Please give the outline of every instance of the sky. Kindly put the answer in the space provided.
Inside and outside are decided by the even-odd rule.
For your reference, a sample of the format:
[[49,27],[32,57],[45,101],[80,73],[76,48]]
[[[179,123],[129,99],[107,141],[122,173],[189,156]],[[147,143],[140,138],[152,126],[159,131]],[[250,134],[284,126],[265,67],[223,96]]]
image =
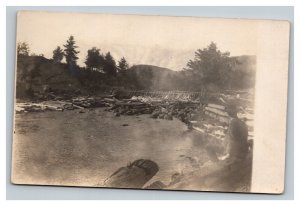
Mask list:
[[155,65],[168,68],[174,70],[181,70],[189,60],[194,58],[194,52],[198,49],[202,49],[208,46],[212,41],[217,43],[218,48],[222,51],[229,51],[232,56],[245,55],[256,55],[257,47],[257,30],[259,22],[256,20],[223,19],[209,18],[185,17],[150,16],[136,15],[121,15],[78,13],[30,12],[26,11],[18,12],[17,33],[17,42],[28,42],[31,52],[37,54],[43,54],[47,58],[51,58],[53,50],[58,46],[63,46],[70,35],[74,36],[79,52],[80,50],[78,64],[83,67],[88,48],[97,47],[104,53],[110,51],[117,62],[121,57],[125,57],[130,65],[143,64]]

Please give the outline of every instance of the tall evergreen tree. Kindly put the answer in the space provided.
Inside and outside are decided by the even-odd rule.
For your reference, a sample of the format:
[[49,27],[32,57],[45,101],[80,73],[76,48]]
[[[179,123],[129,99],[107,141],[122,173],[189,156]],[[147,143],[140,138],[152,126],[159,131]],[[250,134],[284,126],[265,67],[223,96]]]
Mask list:
[[60,63],[62,60],[64,56],[64,52],[63,51],[60,47],[59,45],[53,52],[53,62],[56,63]]
[[18,42],[17,49],[17,56],[29,56],[30,49],[29,48],[28,44],[25,42]]
[[102,71],[104,65],[104,61],[105,61],[103,56],[100,52],[100,49],[97,49],[96,47],[92,47],[94,48],[88,50],[88,52],[85,63],[87,68],[91,70],[95,70]]
[[114,59],[110,53],[109,51],[105,56],[105,60],[103,69],[105,73],[113,76],[116,76],[117,72],[117,68],[116,63]]
[[80,52],[75,49],[79,47],[74,44],[76,43],[73,36],[71,35],[64,46],[65,47],[64,52],[65,52],[65,56],[67,64],[71,70],[71,72],[75,72],[74,71],[77,66],[77,58],[78,60],[77,54]]
[[190,80],[195,88],[200,88],[209,84],[212,84],[222,88],[230,87],[230,81],[232,73],[232,60],[229,52],[222,52],[218,49],[216,44],[212,41],[211,44],[203,49],[198,49],[195,53],[195,59],[188,62],[186,71],[190,72]]
[[118,69],[121,71],[123,71],[129,68],[129,66],[125,58],[123,56],[120,60],[119,62],[118,60]]

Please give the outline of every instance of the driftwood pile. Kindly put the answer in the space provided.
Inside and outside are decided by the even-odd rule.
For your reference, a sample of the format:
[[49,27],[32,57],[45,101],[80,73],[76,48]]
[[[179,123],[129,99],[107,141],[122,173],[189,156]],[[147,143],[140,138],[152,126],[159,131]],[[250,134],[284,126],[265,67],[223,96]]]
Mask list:
[[106,107],[110,107],[114,105],[116,101],[115,99],[110,96],[108,97],[81,97],[65,100],[50,100],[37,102],[17,103],[15,108],[17,113],[30,112],[35,112],[54,111],[61,111],[68,110],[83,109],[87,108]]
[[156,108],[150,117],[155,118],[171,120],[174,118],[177,118],[183,122],[187,124],[189,124],[193,116],[198,112],[201,107],[199,102],[188,102],[176,101],[178,102],[173,102],[165,104]]
[[113,111],[115,114],[115,116],[126,115],[135,115],[146,114],[150,114],[154,111],[155,107],[148,103],[146,103],[135,101],[117,101],[119,102],[115,102],[113,106],[106,110],[109,111]]
[[[219,138],[224,138],[225,128],[223,123],[228,124],[228,116],[225,111],[225,107],[220,104],[210,103],[206,104],[196,98],[192,100],[185,100],[185,93],[175,94],[171,93],[161,98],[157,97],[157,95],[139,96],[133,96],[129,98],[115,98],[115,95],[110,95],[89,97],[78,97],[65,100],[61,100],[45,101],[37,103],[17,103],[17,107],[16,109],[17,113],[28,112],[60,111],[80,109],[81,114],[87,108],[91,108],[106,107],[105,111],[112,111],[116,117],[123,115],[139,115],[146,114],[155,119],[173,120],[175,117],[187,125],[188,129],[194,129],[205,134],[210,134]],[[249,135],[252,136],[253,121],[251,120],[254,118],[249,115],[249,111],[245,111],[250,107],[246,107],[243,118],[248,126],[249,130]],[[210,123],[209,118],[215,119]]]
[[139,96],[128,99],[117,99],[113,96],[105,96],[103,97],[79,97],[67,100],[61,100],[45,101],[37,103],[24,103],[18,104],[19,108],[17,109],[17,113],[26,112],[60,111],[91,108],[106,107],[106,111],[112,111],[116,117],[123,115],[135,115],[148,114],[152,118],[156,119],[160,119],[173,120],[173,118],[177,118],[181,121],[188,125],[191,130],[191,121],[193,117],[203,110],[203,107],[199,101],[174,100],[169,100],[150,97],[143,97]]
[[75,98],[71,100],[71,104],[77,106],[77,108],[91,108],[104,107],[108,107],[112,105],[115,101],[115,100],[111,98],[107,98],[87,97],[81,97],[79,98]]
[[201,106],[200,102],[194,101],[165,101],[165,100],[149,102],[150,101],[142,102],[138,98],[129,99],[120,101],[116,101],[113,106],[106,110],[109,111],[113,111],[116,117],[123,115],[134,115],[149,114],[151,118],[160,119],[173,120],[173,118],[177,118],[189,126],[190,128],[191,124],[191,119],[202,110],[202,106]]
[[177,100],[184,101],[190,101],[197,100],[199,101],[205,98],[207,98],[207,92],[203,90],[199,92],[183,91],[120,91],[120,90],[114,92],[115,97],[119,99],[133,98],[142,99],[150,99],[151,101],[155,99],[173,101],[179,101]]

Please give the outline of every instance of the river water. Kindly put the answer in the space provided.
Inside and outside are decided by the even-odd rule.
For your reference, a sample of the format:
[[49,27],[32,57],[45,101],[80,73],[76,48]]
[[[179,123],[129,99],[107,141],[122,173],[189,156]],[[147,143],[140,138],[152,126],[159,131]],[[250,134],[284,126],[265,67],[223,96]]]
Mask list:
[[90,186],[101,187],[104,180],[119,168],[137,159],[151,159],[159,165],[159,171],[149,183],[158,180],[168,184],[173,173],[187,173],[197,168],[208,160],[205,148],[206,140],[199,132],[194,131],[188,132],[185,124],[176,119],[172,120],[151,119],[147,115],[114,117],[113,113],[105,111],[102,107],[97,109],[85,109],[83,114],[76,110],[62,112],[58,111],[35,112],[16,114],[13,157],[13,179],[15,183],[49,185]]

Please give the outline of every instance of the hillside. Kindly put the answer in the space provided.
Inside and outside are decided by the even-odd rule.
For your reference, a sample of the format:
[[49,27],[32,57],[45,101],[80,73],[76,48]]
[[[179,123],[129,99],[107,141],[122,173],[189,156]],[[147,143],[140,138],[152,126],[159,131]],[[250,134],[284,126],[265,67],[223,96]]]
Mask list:
[[235,61],[236,62],[234,66],[233,67],[234,74],[232,78],[232,87],[241,89],[248,88],[253,88],[255,84],[256,66],[256,56],[243,55],[241,56],[232,57]]
[[128,76],[132,77],[133,82],[136,82],[136,87],[145,90],[174,90],[177,76],[179,75],[179,72],[174,71],[169,69],[155,66],[151,65],[135,65],[126,71],[126,72]]
[[25,98],[30,97],[35,94],[38,94],[52,92],[57,92],[58,94],[65,93],[73,93],[77,90],[81,88],[81,85],[77,78],[73,77],[65,64],[55,64],[50,60],[40,56],[20,56],[17,61],[16,94],[17,98]]
[[234,66],[234,70],[250,70],[255,71],[256,67],[256,56],[252,55],[244,55],[240,56],[236,56],[232,57],[236,61],[236,65]]
[[[61,96],[92,95],[109,91],[113,88],[123,88],[129,90],[158,90],[162,91],[175,90],[198,90],[191,83],[190,79],[192,76],[182,71],[174,71],[169,69],[151,65],[135,65],[128,69],[117,74],[117,76],[113,76],[96,71],[92,71],[79,67],[75,69],[75,73],[70,71],[65,63],[54,64],[53,61],[40,56],[19,56],[17,63],[17,79],[16,77],[17,89],[16,94],[18,98],[24,99],[44,95],[53,94]],[[241,56],[234,57],[235,63],[233,66],[232,89],[253,88],[255,81],[255,76],[256,60],[255,56]]]

